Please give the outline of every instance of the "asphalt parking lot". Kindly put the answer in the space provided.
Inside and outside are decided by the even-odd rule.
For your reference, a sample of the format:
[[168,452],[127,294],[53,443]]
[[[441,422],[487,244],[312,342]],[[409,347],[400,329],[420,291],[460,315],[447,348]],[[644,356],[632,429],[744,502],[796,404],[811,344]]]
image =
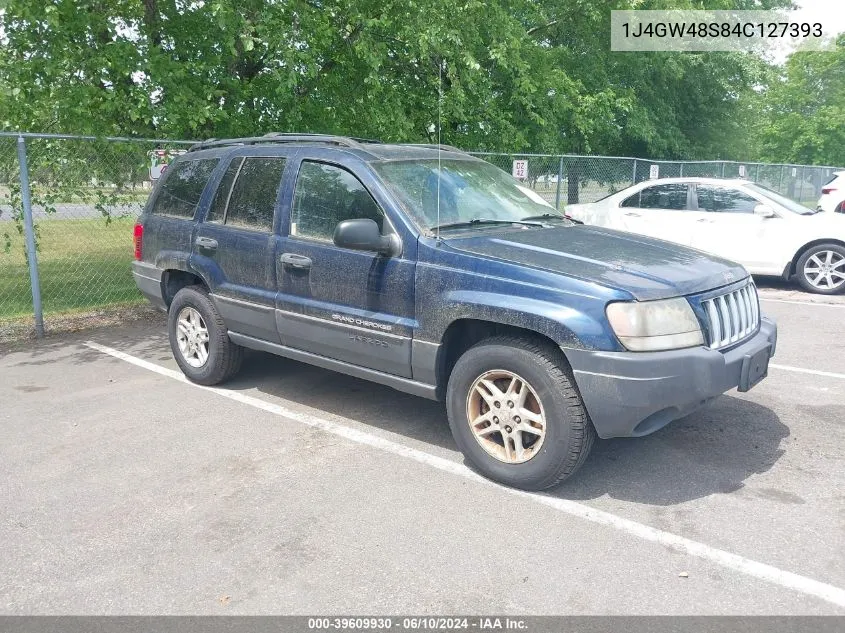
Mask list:
[[779,347],[767,380],[747,394],[729,393],[710,406],[645,438],[601,441],[577,476],[545,495],[517,493],[479,479],[467,469],[451,438],[442,405],[348,377],[262,354],[251,354],[239,378],[217,391],[186,384],[170,354],[163,321],[54,337],[0,349],[0,470],[4,484],[0,501],[0,613],[12,614],[412,614],[845,614],[845,298],[817,298],[774,283],[761,283],[762,309],[779,323]]

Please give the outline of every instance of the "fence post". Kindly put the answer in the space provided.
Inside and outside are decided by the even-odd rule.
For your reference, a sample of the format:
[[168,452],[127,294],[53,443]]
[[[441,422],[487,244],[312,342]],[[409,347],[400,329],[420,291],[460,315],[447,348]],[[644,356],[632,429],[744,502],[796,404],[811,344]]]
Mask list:
[[799,181],[799,190],[797,202],[801,203],[803,199],[803,190],[805,174],[805,166],[802,166],[801,171],[801,177]]
[[560,210],[560,196],[561,188],[564,166],[564,162],[563,155],[561,155],[559,163],[559,168],[558,173],[556,194],[555,201],[555,206],[556,210]]
[[679,177],[683,177],[683,163],[682,161],[679,165]]
[[25,141],[20,135],[17,140],[17,150],[20,172],[19,176],[20,180],[27,256],[31,285],[31,289],[33,304],[36,338],[44,337],[43,315],[41,300],[39,275],[31,203],[31,197]]
[[780,167],[780,172],[778,188],[778,192],[782,194],[783,188],[783,182],[784,166],[782,163]]
[[757,183],[761,182],[760,181],[759,178],[759,174],[760,164],[758,164],[756,165],[755,174],[755,178],[754,182]]
[[723,160],[721,163],[721,178],[724,178],[725,172],[725,163]]
[[633,184],[631,185],[636,184],[637,170],[637,160],[635,157],[633,160],[632,183]]

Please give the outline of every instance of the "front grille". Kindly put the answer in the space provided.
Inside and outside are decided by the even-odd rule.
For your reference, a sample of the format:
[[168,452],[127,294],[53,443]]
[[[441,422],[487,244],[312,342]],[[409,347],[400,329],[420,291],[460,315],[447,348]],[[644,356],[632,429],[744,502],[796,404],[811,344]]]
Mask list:
[[702,306],[706,313],[709,323],[709,347],[714,350],[724,348],[739,342],[756,332],[760,323],[759,303],[756,288],[753,282],[749,281],[746,286],[719,296],[702,301]]

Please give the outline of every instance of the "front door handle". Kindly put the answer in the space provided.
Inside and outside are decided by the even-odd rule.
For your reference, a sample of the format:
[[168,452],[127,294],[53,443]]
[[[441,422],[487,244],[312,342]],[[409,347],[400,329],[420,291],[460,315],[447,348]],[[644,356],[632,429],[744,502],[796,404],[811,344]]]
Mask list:
[[217,249],[218,245],[217,240],[208,237],[204,237],[200,236],[195,239],[195,244],[199,247],[204,249],[213,250]]
[[641,214],[634,212],[627,212],[623,215],[630,217],[641,217]]
[[291,253],[285,253],[280,256],[280,262],[284,265],[292,268],[301,270],[310,269],[312,262],[311,258]]
[[700,218],[696,221],[698,222],[705,223],[712,223],[713,221],[713,220],[706,218]]

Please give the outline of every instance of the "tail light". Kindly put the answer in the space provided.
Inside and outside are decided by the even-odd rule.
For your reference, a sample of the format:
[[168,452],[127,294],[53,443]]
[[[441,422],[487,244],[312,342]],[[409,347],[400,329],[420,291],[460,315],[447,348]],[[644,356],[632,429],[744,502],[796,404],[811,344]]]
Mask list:
[[143,225],[137,222],[134,226],[133,234],[134,254],[134,259],[139,262],[142,258],[143,227]]
[[835,187],[823,187],[821,191],[822,194],[829,194],[837,190],[836,189]]

